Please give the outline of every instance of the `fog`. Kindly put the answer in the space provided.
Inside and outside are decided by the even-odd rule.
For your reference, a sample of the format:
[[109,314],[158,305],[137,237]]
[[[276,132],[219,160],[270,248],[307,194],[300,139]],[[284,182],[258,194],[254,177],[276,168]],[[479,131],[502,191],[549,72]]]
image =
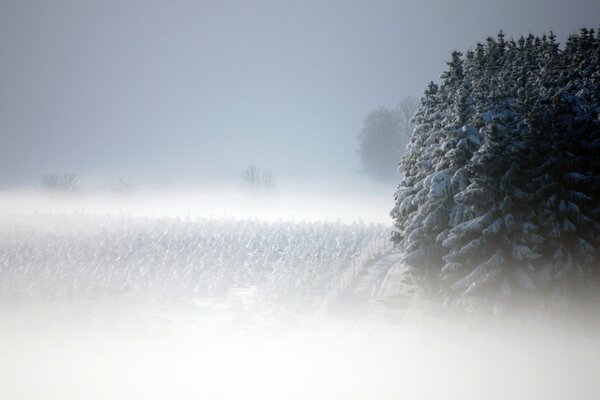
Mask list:
[[18,322],[17,329],[3,330],[0,345],[3,355],[0,365],[0,392],[4,398],[76,399],[81,397],[104,399],[154,398],[277,399],[332,399],[394,399],[398,398],[449,399],[477,398],[494,399],[595,399],[600,388],[597,378],[600,351],[597,329],[574,319],[555,320],[551,323],[536,320],[507,322],[439,319],[433,321],[420,312],[392,321],[380,318],[277,318],[261,319],[239,311],[234,315],[222,313],[217,317],[189,308],[179,309],[154,307],[134,312],[120,304],[86,304],[58,312],[60,305],[29,307],[26,315],[2,308],[3,325]]
[[132,193],[121,193],[100,189],[70,193],[49,193],[39,189],[17,190],[6,190],[0,197],[0,215],[5,216],[41,214],[62,215],[75,215],[80,214],[159,218],[163,217],[195,219],[200,218],[226,218],[268,221],[325,221],[332,222],[376,224],[390,225],[390,192],[386,185],[370,182],[364,179],[354,181],[351,186],[315,184],[296,184],[280,185],[271,192],[259,194],[243,190],[239,183],[190,187],[186,186],[157,189],[132,189]]
[[0,178],[2,187],[31,186],[45,173],[69,171],[89,180],[128,175],[138,182],[164,184],[179,181],[195,183],[234,181],[249,163],[271,169],[278,179],[331,182],[355,177],[360,170],[355,143],[363,119],[369,111],[382,105],[395,105],[404,95],[420,96],[427,82],[438,78],[452,49],[464,50],[503,28],[508,37],[554,30],[560,41],[582,26],[595,27],[600,10],[598,1],[438,1],[314,1],[292,2],[260,1],[68,1],[6,1],[0,4]]
[[575,309],[548,311],[527,308],[497,316],[445,312],[434,307],[403,277],[404,267],[390,250],[387,217],[371,209],[385,209],[383,196],[363,185],[363,196],[330,190],[329,197],[301,188],[288,188],[290,195],[271,194],[260,198],[233,187],[215,190],[136,192],[126,195],[103,192],[74,194],[16,191],[2,196],[0,231],[0,353],[0,397],[15,399],[127,399],[131,398],[306,399],[478,398],[495,399],[594,399],[600,389],[597,377],[600,352],[600,327],[596,302],[581,304]]
[[[570,278],[585,271],[561,248],[553,266],[565,281],[537,292],[523,265],[530,269],[540,255],[522,245],[510,253],[517,266],[504,261],[501,290],[487,295],[462,296],[495,274],[455,261],[450,268],[465,268],[465,292],[439,300],[418,272],[431,270],[430,264],[409,265],[391,239],[394,229],[390,215],[401,174],[385,170],[377,180],[361,162],[358,136],[371,111],[373,130],[398,117],[392,110],[402,101],[416,105],[428,82],[439,80],[453,49],[464,51],[502,30],[508,38],[553,31],[561,44],[581,27],[596,28],[600,11],[598,0],[470,0],[192,1],[2,0],[0,8],[0,398],[13,399],[404,399],[596,399],[600,390],[600,320],[595,283],[589,278],[590,297],[569,296]],[[438,223],[438,196],[450,179],[432,167],[431,175],[403,188],[410,195],[397,206],[423,208],[423,226]],[[597,218],[592,190],[580,189],[594,180],[591,170],[571,171],[572,204],[554,197],[551,209],[584,210],[577,223]],[[595,271],[594,232],[570,235],[581,227],[555,219],[589,276]],[[415,225],[407,251],[432,252],[421,239],[438,242],[457,226],[449,224],[439,236]],[[506,219],[493,217],[495,230],[470,221],[465,207],[462,223],[466,250],[476,229],[494,238]],[[523,236],[550,254],[536,227],[525,220]],[[394,158],[399,150],[376,142],[370,159],[378,160],[381,148]],[[574,98],[589,96],[583,88]]]

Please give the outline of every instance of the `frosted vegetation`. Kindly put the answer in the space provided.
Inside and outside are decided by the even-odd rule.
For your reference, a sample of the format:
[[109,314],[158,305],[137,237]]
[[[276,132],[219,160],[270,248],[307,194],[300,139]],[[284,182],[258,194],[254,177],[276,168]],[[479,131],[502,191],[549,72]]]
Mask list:
[[399,164],[404,177],[399,186],[392,215],[395,220],[394,240],[403,254],[403,261],[414,267],[413,271],[432,294],[445,304],[501,311],[518,300],[545,305],[561,305],[596,292],[600,281],[600,119],[600,32],[583,29],[560,47],[553,35],[537,37],[532,35],[509,41],[501,33],[463,54],[454,51],[439,84],[430,83],[414,118],[416,127],[407,151]]
[[315,222],[272,222],[232,219],[139,218],[124,216],[102,216],[82,214],[35,214],[30,216],[6,217],[0,223],[0,293],[4,301],[30,302],[35,301],[75,301],[119,297],[133,301],[146,302],[200,301],[226,298],[238,289],[245,288],[256,308],[278,307],[290,311],[314,311],[356,259],[377,244],[376,251],[381,251],[389,237],[389,230],[381,225],[357,223],[352,224]]

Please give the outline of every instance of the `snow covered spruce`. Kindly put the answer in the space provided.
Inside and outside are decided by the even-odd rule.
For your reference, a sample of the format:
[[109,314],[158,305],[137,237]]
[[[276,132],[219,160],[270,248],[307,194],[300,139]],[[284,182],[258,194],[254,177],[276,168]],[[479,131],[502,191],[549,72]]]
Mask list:
[[390,213],[396,222],[392,238],[404,254],[404,260],[430,291],[446,304],[501,310],[518,299],[536,300],[545,305],[583,295],[598,287],[600,263],[600,32],[583,28],[561,47],[553,35],[538,37],[531,35],[515,40],[506,40],[502,32],[465,53],[453,52],[440,84],[430,83],[414,118],[415,128],[406,153],[399,163],[403,178],[395,195],[396,205]]

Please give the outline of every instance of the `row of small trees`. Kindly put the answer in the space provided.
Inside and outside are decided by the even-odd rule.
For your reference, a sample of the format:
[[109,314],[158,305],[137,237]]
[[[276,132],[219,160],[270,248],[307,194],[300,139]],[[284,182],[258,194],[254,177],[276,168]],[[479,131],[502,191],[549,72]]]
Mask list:
[[393,239],[404,255],[404,262],[412,266],[427,287],[448,303],[488,304],[502,308],[518,295],[546,293],[551,298],[566,299],[598,287],[600,278],[600,34],[584,29],[579,34],[571,36],[562,50],[553,35],[537,37],[532,35],[507,41],[502,33],[465,53],[453,52],[440,86],[430,82],[414,120],[416,128],[400,165],[404,177],[395,196],[396,204],[391,214],[395,221]]
[[[243,190],[251,194],[261,195],[273,193],[275,189],[275,184],[273,174],[267,170],[260,170],[256,165],[251,165],[243,172],[241,185]],[[81,188],[78,175],[70,173],[52,173],[41,176],[39,186],[39,190],[45,193],[58,194],[75,194],[80,192]],[[133,192],[136,188],[133,182],[124,178],[120,177],[111,182],[111,192],[119,194],[128,194]]]
[[[81,188],[78,176],[72,173],[54,173],[46,174],[41,177],[38,189],[44,193],[55,194],[76,194],[80,192]],[[131,181],[121,177],[120,177],[111,182],[111,192],[118,194],[127,194],[132,193],[135,189],[135,184]]]

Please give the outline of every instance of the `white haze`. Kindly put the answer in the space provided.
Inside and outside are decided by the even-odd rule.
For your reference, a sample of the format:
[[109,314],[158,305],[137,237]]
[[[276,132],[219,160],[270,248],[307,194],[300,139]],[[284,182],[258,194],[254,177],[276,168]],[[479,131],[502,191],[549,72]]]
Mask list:
[[106,190],[86,191],[73,194],[54,194],[32,189],[5,191],[0,196],[0,215],[42,213],[59,214],[88,213],[96,215],[104,214],[138,216],[193,218],[226,218],[251,219],[269,221],[330,221],[376,223],[391,225],[390,211],[393,197],[394,186],[366,182],[359,179],[345,187],[329,184],[292,184],[277,186],[272,193],[256,194],[242,190],[239,184],[219,185],[198,188],[192,187],[165,189],[139,189],[126,194],[112,193]]
[[[295,270],[303,274],[307,260],[324,257],[317,237],[323,229],[351,229],[359,217],[366,223],[389,224],[386,212],[390,201],[385,189],[363,186],[361,191],[280,187],[273,196],[253,197],[234,187],[219,190],[137,191],[128,196],[86,192],[73,196],[47,196],[35,191],[5,193],[0,197],[2,245],[11,252],[0,255],[2,260],[14,257],[25,266],[20,276],[31,283],[13,298],[3,285],[0,318],[0,397],[8,399],[333,399],[595,399],[600,391],[600,330],[596,319],[538,312],[477,319],[438,313],[425,302],[414,300],[404,308],[386,308],[375,298],[358,305],[340,300],[336,307],[325,295],[322,305],[300,313],[282,304],[254,304],[252,287],[233,287],[224,295],[186,297],[183,292],[157,295],[153,290],[136,295],[99,285],[100,290],[82,291],[78,275],[93,267],[99,280],[108,282],[115,266],[91,264],[77,255],[80,247],[119,259],[130,243],[111,240],[114,233],[129,229],[135,234],[157,234],[147,247],[160,263],[162,253],[179,250],[177,243],[161,248],[162,238],[181,238],[173,229],[199,230],[208,221],[251,219],[257,221],[294,221],[293,225],[281,225],[280,233],[302,220],[319,221],[319,229],[308,228]],[[27,294],[44,282],[59,282],[55,288],[32,297]],[[26,261],[34,254],[44,273],[35,276],[36,264]],[[267,229],[251,222],[243,229],[256,229]],[[274,238],[256,246],[272,246]],[[88,230],[80,229],[81,223],[92,224]],[[44,264],[44,254],[53,264]],[[235,223],[217,226],[239,226]]]
[[[391,209],[398,179],[388,184],[371,183],[360,172],[357,137],[366,114],[381,106],[392,107],[405,96],[419,97],[429,81],[439,78],[453,49],[464,51],[502,29],[508,38],[553,30],[561,42],[582,27],[595,28],[600,14],[599,0],[431,0],[427,1],[323,0],[284,1],[170,0],[85,1],[77,0],[1,0],[0,5],[0,385],[0,399],[248,399],[372,400],[387,399],[595,399],[600,398],[600,318],[539,311],[481,318],[447,315],[405,289],[398,255],[390,250]],[[258,195],[240,190],[241,173],[253,163],[273,174],[276,191]],[[38,190],[41,176],[68,172],[80,178],[81,190],[68,196]],[[109,185],[119,177],[130,178],[135,187],[130,193],[112,193]],[[362,296],[342,296],[352,288]],[[197,267],[201,277],[186,275]]]
[[[294,321],[246,324],[232,320],[220,323],[180,312],[169,315],[148,312],[143,316],[124,312],[122,305],[117,308],[96,306],[73,311],[69,318],[50,318],[50,307],[28,309],[26,315],[15,316],[3,310],[0,344],[0,397],[10,399],[200,399],[499,399],[595,399],[600,390],[598,378],[600,351],[598,331],[541,322],[501,323],[490,321],[469,324],[427,319],[425,314],[392,323],[383,319],[355,318],[316,318]],[[6,323],[15,319],[21,322],[18,329]]]

